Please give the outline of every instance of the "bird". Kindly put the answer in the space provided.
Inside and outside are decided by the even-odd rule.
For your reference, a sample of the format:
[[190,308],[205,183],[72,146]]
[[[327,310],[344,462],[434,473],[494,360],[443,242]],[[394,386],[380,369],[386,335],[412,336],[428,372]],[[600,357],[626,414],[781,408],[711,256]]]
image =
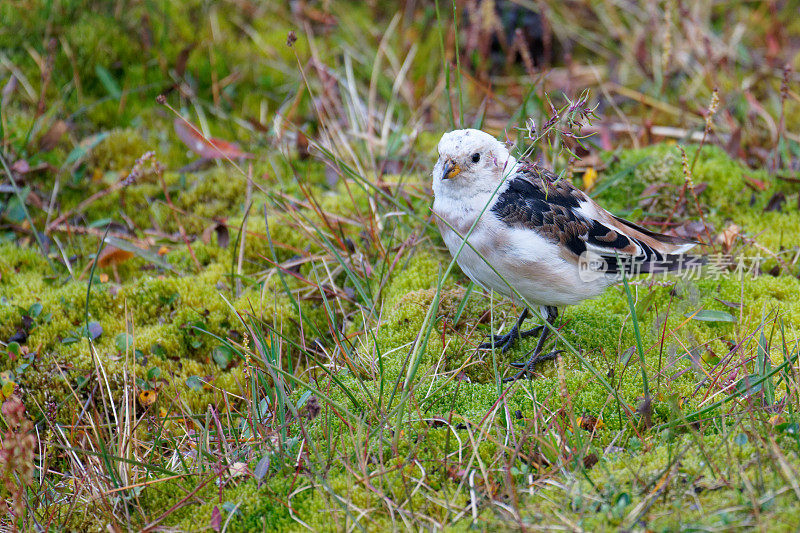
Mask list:
[[703,263],[702,257],[685,254],[699,242],[654,232],[610,213],[564,178],[560,179],[544,167],[513,157],[504,143],[487,133],[476,129],[461,129],[445,133],[438,144],[438,159],[432,171],[433,214],[445,244],[461,269],[475,284],[509,298],[524,309],[506,335],[491,335],[490,340],[478,346],[482,349],[501,348],[504,354],[521,338],[540,336],[537,344],[527,361],[511,363],[520,371],[503,382],[516,381],[524,376],[533,377],[534,367],[541,362],[555,358],[560,351],[542,353],[550,328],[542,325],[523,331],[522,327],[532,308],[537,307],[542,317],[552,326],[558,316],[558,309],[598,296],[625,276],[682,270]]

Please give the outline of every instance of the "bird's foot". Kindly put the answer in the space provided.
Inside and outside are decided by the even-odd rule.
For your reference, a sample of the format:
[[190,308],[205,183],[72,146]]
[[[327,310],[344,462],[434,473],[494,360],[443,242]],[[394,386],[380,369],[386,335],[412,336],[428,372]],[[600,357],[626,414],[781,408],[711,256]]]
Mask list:
[[527,362],[514,362],[509,365],[515,368],[521,368],[521,370],[511,377],[504,378],[503,383],[513,382],[521,378],[527,374],[529,377],[533,377],[533,370],[536,365],[542,362],[554,359],[556,358],[558,354],[563,352],[566,350],[555,350],[545,354],[534,355]]
[[490,340],[479,345],[479,349],[502,348],[502,353],[506,353],[513,345],[517,339],[521,339],[541,334],[543,330],[544,326],[539,326],[520,332],[516,325],[510,332],[504,335],[492,335]]

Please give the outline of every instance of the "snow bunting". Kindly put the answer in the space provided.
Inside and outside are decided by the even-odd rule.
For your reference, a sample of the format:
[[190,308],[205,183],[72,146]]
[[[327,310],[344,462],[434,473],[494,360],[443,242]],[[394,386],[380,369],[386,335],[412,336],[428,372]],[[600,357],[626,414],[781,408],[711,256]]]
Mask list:
[[544,325],[522,332],[521,327],[530,312],[528,306],[538,306],[544,319],[551,323],[558,317],[558,307],[575,304],[598,295],[627,275],[678,270],[698,260],[683,253],[698,243],[653,232],[609,213],[565,179],[558,179],[549,171],[514,158],[503,144],[487,133],[472,128],[445,133],[438,144],[439,158],[433,170],[434,213],[444,241],[464,273],[477,284],[510,298],[523,306],[523,311],[508,334],[494,336],[480,348],[500,347],[505,353],[518,338],[541,335],[528,362],[511,364],[523,370],[505,381],[512,381],[531,371],[536,363],[555,357],[557,352],[541,353],[549,331]]

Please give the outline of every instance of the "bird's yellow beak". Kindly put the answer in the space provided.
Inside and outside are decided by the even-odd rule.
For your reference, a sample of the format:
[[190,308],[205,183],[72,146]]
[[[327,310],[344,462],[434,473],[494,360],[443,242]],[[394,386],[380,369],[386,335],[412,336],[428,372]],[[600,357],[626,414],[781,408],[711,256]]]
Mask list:
[[443,171],[443,179],[450,179],[458,175],[461,171],[460,167],[451,160],[447,160],[444,164]]

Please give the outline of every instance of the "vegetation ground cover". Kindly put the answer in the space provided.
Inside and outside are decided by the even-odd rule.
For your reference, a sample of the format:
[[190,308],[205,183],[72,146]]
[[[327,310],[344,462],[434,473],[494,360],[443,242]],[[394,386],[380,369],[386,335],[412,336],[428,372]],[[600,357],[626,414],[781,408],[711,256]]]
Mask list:
[[[14,0],[0,4],[0,156],[0,358],[3,526],[28,530],[292,530],[477,529],[794,530],[800,517],[798,386],[800,159],[797,2],[657,2],[639,5],[598,2],[296,2],[292,3]],[[610,211],[659,230],[701,240],[715,267],[698,276],[634,279],[563,313],[556,337],[562,356],[538,369],[536,379],[503,385],[509,364],[534,347],[532,338],[508,354],[476,349],[488,334],[511,326],[519,309],[471,284],[453,263],[432,222],[430,174],[441,132],[467,126],[490,130],[584,189]],[[564,110],[583,98],[599,117],[590,123],[570,124]]]

